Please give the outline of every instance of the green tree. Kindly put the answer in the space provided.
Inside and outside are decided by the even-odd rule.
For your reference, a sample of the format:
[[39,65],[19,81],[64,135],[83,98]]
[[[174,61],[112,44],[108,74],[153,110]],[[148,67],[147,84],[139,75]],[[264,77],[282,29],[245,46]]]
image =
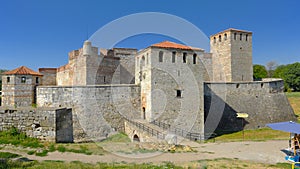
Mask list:
[[284,76],[285,76],[285,80],[289,88],[293,90],[294,91],[300,91],[300,63],[298,62],[295,63],[287,65],[288,68],[286,70]]
[[298,62],[295,63],[286,65],[284,65],[278,66],[275,70],[273,75],[275,78],[279,78],[283,79],[285,84],[284,85],[286,90],[300,91],[300,63]]
[[253,75],[254,79],[259,79],[266,78],[268,75],[268,73],[265,67],[266,66],[255,64],[253,67]]

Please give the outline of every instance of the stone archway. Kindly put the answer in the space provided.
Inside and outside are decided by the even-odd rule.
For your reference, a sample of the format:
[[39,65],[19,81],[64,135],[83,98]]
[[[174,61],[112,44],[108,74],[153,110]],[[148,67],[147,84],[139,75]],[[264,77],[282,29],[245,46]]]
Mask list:
[[133,137],[133,141],[136,142],[140,142],[140,140],[137,134],[136,133]]

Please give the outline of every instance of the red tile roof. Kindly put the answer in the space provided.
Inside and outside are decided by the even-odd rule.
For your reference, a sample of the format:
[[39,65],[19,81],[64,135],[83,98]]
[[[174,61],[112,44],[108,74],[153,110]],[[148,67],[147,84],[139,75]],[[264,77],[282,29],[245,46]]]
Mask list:
[[186,50],[203,50],[203,49],[192,47],[180,44],[178,44],[173,42],[167,41],[165,41],[163,42],[151,45],[151,47],[155,47],[166,48],[181,49]]
[[5,75],[30,75],[39,76],[43,76],[43,75],[39,73],[34,71],[31,69],[24,66],[22,66],[13,70],[2,73]]

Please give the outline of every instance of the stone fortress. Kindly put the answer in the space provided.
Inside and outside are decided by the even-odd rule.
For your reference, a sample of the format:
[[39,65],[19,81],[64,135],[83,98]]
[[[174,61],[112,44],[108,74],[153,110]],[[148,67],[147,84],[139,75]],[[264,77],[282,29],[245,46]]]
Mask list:
[[[210,52],[206,53],[203,49],[183,45],[167,41],[155,44],[141,50],[125,48],[101,49],[92,46],[91,41],[84,41],[83,48],[69,52],[69,62],[65,65],[58,68],[41,68],[36,72],[24,66],[4,73],[2,77],[2,105],[0,109],[0,130],[14,126],[24,131],[30,136],[63,142],[83,141],[91,139],[99,140],[116,131],[125,131],[132,140],[149,141],[155,130],[157,138],[164,139],[166,135],[158,136],[163,133],[180,131],[180,136],[189,138],[194,140],[207,138],[212,132],[232,132],[244,129],[252,129],[263,127],[268,123],[282,121],[297,120],[283,90],[283,81],[279,79],[266,79],[262,81],[253,81],[252,58],[252,32],[234,29],[228,29],[210,36]],[[248,118],[242,119],[237,117],[236,113],[247,113]]]

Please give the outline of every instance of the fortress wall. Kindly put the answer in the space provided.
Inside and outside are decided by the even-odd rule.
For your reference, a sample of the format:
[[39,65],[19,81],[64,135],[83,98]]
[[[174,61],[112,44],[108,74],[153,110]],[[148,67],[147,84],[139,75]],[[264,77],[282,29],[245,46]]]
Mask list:
[[39,73],[43,74],[42,81],[41,79],[41,84],[45,86],[52,85],[56,85],[56,80],[57,68],[39,68]]
[[84,141],[88,139],[101,139],[110,133],[124,128],[124,123],[122,117],[123,115],[130,119],[140,117],[140,87],[135,85],[100,85],[98,86],[77,86],[71,87],[47,86],[41,86],[37,88],[37,102],[39,107],[68,107],[72,108],[73,118],[74,140],[77,141]]
[[26,132],[27,136],[39,138],[44,140],[53,141],[55,140],[56,130],[56,125],[55,121],[56,113],[62,110],[48,109],[49,110],[43,109],[9,109],[2,109],[4,108],[0,109],[0,130],[5,130],[9,129],[13,126],[17,128],[21,131]]
[[114,56],[120,58],[120,83],[123,84],[134,84],[135,68],[135,56],[137,52],[137,49],[125,48],[113,48],[114,54]]
[[[212,122],[218,123],[220,120],[217,130],[237,131],[242,129],[242,119],[236,117],[236,113],[246,113],[250,116],[245,119],[244,127],[247,129],[253,129],[266,126],[265,124],[274,122],[296,120],[294,113],[283,91],[283,80],[276,80],[274,81],[246,82],[216,83],[205,83],[205,115],[206,119],[205,128],[206,132],[211,131],[213,127]],[[220,119],[217,117],[223,117]]]

